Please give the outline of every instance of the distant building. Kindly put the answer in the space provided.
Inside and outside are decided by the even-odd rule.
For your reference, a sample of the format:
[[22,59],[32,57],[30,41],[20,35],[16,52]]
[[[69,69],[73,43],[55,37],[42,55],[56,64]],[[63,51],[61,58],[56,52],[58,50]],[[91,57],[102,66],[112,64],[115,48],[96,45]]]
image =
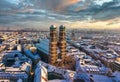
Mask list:
[[72,30],[71,37],[72,40],[76,40],[75,31],[76,30]]

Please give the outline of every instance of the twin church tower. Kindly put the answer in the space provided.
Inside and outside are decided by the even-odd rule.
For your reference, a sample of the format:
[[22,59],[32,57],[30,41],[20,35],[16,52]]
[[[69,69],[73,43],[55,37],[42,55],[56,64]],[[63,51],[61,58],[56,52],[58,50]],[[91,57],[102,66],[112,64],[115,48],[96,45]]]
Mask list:
[[56,26],[52,25],[50,27],[50,38],[49,49],[50,59],[49,57],[49,62],[51,65],[55,65],[59,62],[64,65],[66,53],[66,35],[65,26],[61,25],[59,28],[59,31],[58,31]]

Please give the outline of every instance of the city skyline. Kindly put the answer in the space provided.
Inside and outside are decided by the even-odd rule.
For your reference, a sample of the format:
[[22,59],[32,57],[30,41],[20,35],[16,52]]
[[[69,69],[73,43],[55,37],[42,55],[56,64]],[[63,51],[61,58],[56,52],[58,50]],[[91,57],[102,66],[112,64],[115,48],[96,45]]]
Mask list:
[[17,28],[21,28],[19,27],[26,28],[33,28],[48,29],[48,27],[52,24],[54,24],[58,26],[62,24],[63,24],[68,28],[75,28],[99,29],[119,29],[120,23],[120,1],[118,0],[33,0],[1,0],[0,5],[0,28],[8,27]]

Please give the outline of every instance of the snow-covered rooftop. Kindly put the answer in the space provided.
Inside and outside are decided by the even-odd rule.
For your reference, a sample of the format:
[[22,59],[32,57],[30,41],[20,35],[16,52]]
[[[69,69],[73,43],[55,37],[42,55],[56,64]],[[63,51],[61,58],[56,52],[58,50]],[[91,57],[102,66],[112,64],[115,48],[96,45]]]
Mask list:
[[38,43],[36,46],[38,50],[42,51],[47,54],[49,54],[49,40],[47,39],[45,39],[41,41],[39,45]]

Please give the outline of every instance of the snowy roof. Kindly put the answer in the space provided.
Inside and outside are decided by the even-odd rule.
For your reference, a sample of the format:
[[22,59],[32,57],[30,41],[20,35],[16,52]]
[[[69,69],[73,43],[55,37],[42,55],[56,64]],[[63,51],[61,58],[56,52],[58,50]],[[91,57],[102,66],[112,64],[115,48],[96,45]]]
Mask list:
[[3,56],[7,57],[11,58],[10,57],[14,58],[16,56],[21,57],[23,55],[17,50],[12,50],[8,51],[4,51],[2,54]]
[[20,78],[28,78],[28,75],[24,72],[14,72],[10,73],[4,72],[0,72],[0,78],[7,78],[5,77],[10,78],[15,78],[13,77]]
[[8,53],[20,53],[20,51],[16,50],[11,50],[7,51],[4,52]]
[[56,79],[54,80],[50,80],[47,82],[68,82],[65,80],[60,80]]
[[30,50],[26,50],[24,51],[26,55],[33,59],[39,59],[40,58],[37,53],[36,56],[35,54],[34,56]]
[[120,64],[120,61],[114,61],[119,64]]
[[[89,82],[89,78],[88,74],[84,73],[79,73],[81,74],[76,74],[75,77],[75,79],[82,79],[86,82]],[[96,80],[95,82],[97,82]]]
[[113,78],[103,75],[93,75],[93,77],[92,77],[94,81],[95,82],[113,82]]
[[40,44],[38,44],[36,45],[37,49],[47,54],[49,54],[49,40],[47,39],[45,39],[41,41]]
[[[46,82],[47,78],[47,69],[40,63],[42,62],[38,62],[38,64],[36,66],[34,79],[34,82]],[[44,78],[44,79],[43,80],[43,78]]]
[[7,72],[7,71],[11,72],[15,72],[18,71],[16,72],[20,71],[19,68],[17,68],[9,67],[8,69],[7,67],[5,71]]
[[116,71],[112,74],[120,81],[120,72]]

